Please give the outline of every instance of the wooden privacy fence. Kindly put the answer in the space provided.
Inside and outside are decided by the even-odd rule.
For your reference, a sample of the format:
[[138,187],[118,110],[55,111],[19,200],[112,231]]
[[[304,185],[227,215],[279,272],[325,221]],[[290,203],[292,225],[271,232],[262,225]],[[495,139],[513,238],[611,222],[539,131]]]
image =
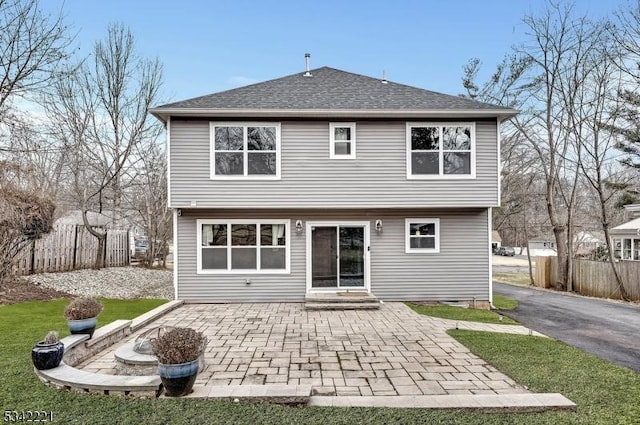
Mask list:
[[550,262],[547,257],[536,256],[534,262],[535,260],[535,266],[533,275],[535,286],[545,288],[549,287],[551,280],[549,275],[550,271]]
[[[573,288],[575,292],[589,296],[604,298],[620,299],[620,293],[616,283],[614,274],[609,263],[580,259],[573,259]],[[640,301],[640,262],[634,261],[621,261],[616,263],[616,267],[622,278],[628,295],[631,300]],[[535,280],[537,286],[550,287],[552,282],[557,278],[557,257],[536,257],[536,273]]]
[[[98,239],[91,235],[85,227],[80,225],[57,225],[51,232],[40,239],[34,241],[18,256],[13,267],[18,275],[26,275],[35,273],[67,271],[93,267],[98,249]],[[105,266],[127,266],[130,262],[128,230],[108,230],[106,240],[104,256],[105,260]]]
[[535,256],[535,263],[534,276],[535,286],[545,288],[549,288],[553,285],[551,283],[557,279],[557,270],[555,266],[556,262],[556,257],[544,256]]

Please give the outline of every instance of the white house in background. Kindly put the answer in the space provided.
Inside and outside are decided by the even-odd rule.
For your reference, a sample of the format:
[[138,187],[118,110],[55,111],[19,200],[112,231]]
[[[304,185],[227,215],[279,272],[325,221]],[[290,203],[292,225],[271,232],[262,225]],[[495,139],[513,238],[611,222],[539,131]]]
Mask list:
[[[556,244],[555,240],[553,236],[541,236],[529,240],[528,245],[531,255],[532,256],[557,256],[556,248]],[[522,249],[522,255],[526,255],[527,251],[526,247]]]
[[[90,225],[96,227],[106,229],[111,229],[113,221],[113,211],[104,211],[101,213],[91,211],[87,211],[87,218]],[[128,230],[129,246],[130,256],[135,255],[135,240],[144,237],[145,233],[143,228],[137,225],[131,220],[125,217],[123,220],[123,230]],[[54,225],[67,225],[84,226],[81,210],[69,210],[62,214],[54,223]]]
[[575,254],[581,256],[586,256],[590,254],[597,248],[601,246],[605,245],[604,233],[600,232],[581,231],[577,232],[574,238],[574,246]]
[[[604,245],[604,241],[603,237],[599,236],[599,232],[583,231],[578,231],[573,239],[575,255],[584,256],[590,254],[596,247]],[[529,240],[529,247],[532,256],[557,256],[557,247],[555,239],[553,235],[547,235],[535,238]],[[526,249],[523,249],[523,254],[526,254]]]
[[616,258],[627,261],[640,261],[640,204],[624,205],[625,211],[625,216],[628,221],[620,225],[610,229],[610,235],[614,249],[614,254]]
[[154,108],[149,111],[166,125],[169,169],[169,207],[174,210],[174,271],[176,298],[191,302],[266,302],[303,301],[320,293],[340,293],[348,290],[372,293],[383,300],[412,300],[491,301],[491,208],[499,205],[499,129],[501,121],[513,117],[518,111],[325,67]]
[[[60,216],[54,223],[54,225],[72,225],[83,226],[84,224],[81,210],[69,210]],[[110,227],[112,221],[111,217],[105,214],[89,211],[88,210],[87,217],[88,221],[91,226],[101,228],[106,228]]]

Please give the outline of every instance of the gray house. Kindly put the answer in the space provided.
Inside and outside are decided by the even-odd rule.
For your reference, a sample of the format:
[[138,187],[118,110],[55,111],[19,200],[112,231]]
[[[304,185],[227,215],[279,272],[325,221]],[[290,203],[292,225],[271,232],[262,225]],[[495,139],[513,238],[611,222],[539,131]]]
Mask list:
[[189,302],[259,302],[304,301],[307,294],[366,291],[383,300],[427,300],[476,301],[484,305],[491,301],[491,208],[499,205],[499,123],[518,111],[324,67],[253,85],[152,108],[150,112],[166,124],[169,172],[169,206],[174,210],[175,272],[176,297]]

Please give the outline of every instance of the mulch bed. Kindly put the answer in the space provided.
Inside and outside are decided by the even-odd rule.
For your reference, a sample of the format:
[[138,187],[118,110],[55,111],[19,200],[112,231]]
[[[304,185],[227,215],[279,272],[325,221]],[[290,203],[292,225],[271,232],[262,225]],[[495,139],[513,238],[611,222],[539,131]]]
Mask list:
[[75,297],[68,293],[59,291],[33,284],[25,279],[18,277],[11,277],[6,280],[0,282],[0,305],[7,304],[13,304],[28,301],[44,301],[61,298]]

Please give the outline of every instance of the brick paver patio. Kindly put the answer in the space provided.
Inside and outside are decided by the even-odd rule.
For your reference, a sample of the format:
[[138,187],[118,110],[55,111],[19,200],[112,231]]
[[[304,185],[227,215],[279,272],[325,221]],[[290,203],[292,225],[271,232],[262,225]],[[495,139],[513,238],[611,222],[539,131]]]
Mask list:
[[[205,357],[206,367],[198,376],[196,386],[258,385],[282,384],[295,385],[311,385],[315,395],[358,396],[391,396],[461,394],[503,394],[524,393],[528,391],[472,353],[444,332],[452,328],[483,330],[527,334],[530,330],[520,326],[498,325],[451,321],[419,315],[402,303],[384,303],[379,311],[305,311],[302,303],[266,303],[261,304],[203,304],[185,305],[167,314],[127,340],[131,341],[141,332],[156,326],[187,326],[203,331],[209,340]],[[115,374],[114,352],[122,343],[114,346],[79,366],[88,371]]]

